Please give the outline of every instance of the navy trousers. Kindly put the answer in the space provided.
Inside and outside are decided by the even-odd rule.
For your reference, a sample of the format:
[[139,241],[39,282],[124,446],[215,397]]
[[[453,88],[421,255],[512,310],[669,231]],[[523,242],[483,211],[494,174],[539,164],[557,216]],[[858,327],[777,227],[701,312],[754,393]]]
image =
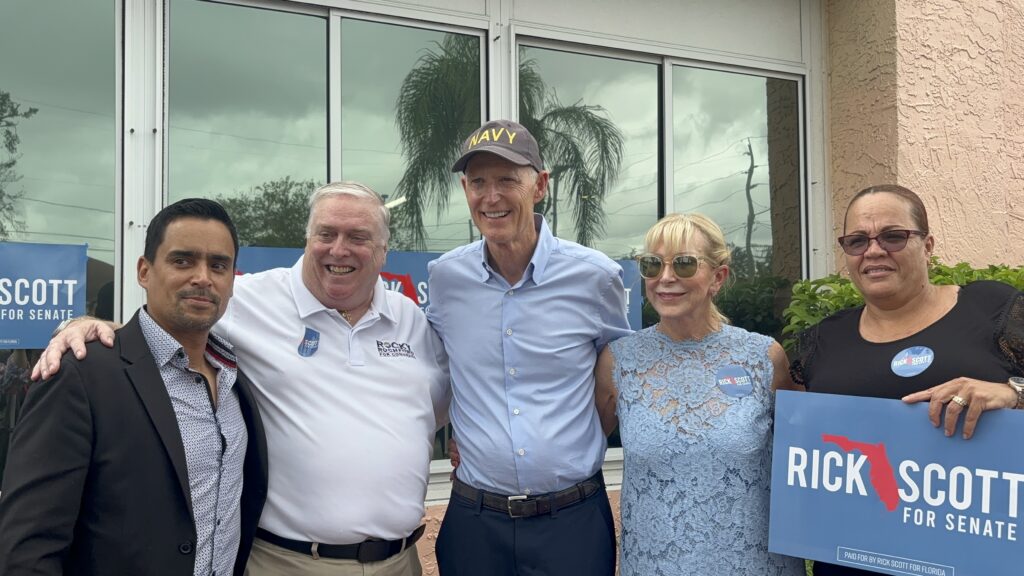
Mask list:
[[523,518],[513,518],[507,513],[484,508],[480,498],[475,502],[453,493],[439,532],[435,550],[441,576],[614,576],[616,549],[613,518],[606,492],[603,485],[600,490],[584,500],[547,514]]

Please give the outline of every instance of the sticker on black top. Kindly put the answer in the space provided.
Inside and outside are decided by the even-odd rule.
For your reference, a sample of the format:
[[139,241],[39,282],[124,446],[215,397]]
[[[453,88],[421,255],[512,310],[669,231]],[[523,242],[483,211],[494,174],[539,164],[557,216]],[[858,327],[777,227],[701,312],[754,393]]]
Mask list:
[[746,370],[742,367],[738,365],[727,365],[718,369],[715,376],[717,385],[720,390],[731,397],[741,398],[752,394],[752,379]]
[[300,356],[309,357],[316,353],[319,344],[320,334],[316,330],[306,327],[304,336],[298,347],[298,352]]
[[894,374],[903,377],[912,377],[920,374],[926,370],[932,363],[934,359],[934,353],[930,348],[923,346],[913,346],[905,349],[896,354],[891,361],[891,369]]

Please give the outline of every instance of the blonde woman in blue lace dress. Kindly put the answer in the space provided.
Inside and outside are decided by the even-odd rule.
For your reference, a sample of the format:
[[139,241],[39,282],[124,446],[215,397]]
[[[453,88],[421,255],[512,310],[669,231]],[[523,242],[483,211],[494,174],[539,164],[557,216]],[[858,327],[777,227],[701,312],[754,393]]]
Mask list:
[[660,323],[610,344],[600,356],[597,368],[597,401],[606,431],[614,428],[617,416],[624,453],[624,473],[621,500],[621,576],[691,576],[746,575],[799,576],[805,573],[802,560],[767,552],[773,399],[777,388],[796,389],[789,376],[785,353],[774,339],[730,326],[713,302],[729,275],[730,254],[720,228],[706,216],[673,214],[661,219],[646,235],[645,252],[638,260],[648,299],[660,316]]

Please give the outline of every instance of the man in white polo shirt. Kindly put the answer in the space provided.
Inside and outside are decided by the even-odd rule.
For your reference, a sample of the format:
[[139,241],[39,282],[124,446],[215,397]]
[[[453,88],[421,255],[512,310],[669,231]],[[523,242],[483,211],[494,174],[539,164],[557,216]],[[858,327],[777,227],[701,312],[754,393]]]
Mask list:
[[[380,277],[387,250],[389,214],[378,194],[356,183],[331,183],[320,188],[311,196],[305,255],[292,267],[238,277],[232,302],[213,332],[232,341],[240,364],[253,381],[266,430],[269,462],[269,491],[246,572],[250,576],[286,574],[416,576],[422,573],[414,544],[420,535],[434,433],[447,419],[449,380],[445,350],[417,305],[405,296],[386,289]],[[44,377],[56,369],[49,361],[69,346],[81,357],[85,335],[105,340],[107,325],[79,320],[53,340],[40,363]]]

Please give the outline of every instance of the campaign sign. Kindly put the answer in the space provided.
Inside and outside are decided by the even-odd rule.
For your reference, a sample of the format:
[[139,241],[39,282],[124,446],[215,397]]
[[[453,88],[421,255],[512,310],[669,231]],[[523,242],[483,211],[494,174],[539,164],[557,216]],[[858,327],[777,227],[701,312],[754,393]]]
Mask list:
[[[441,253],[421,252],[389,251],[381,276],[388,289],[403,293],[422,307],[426,307],[429,301],[427,263],[439,257]],[[289,248],[240,247],[237,266],[239,273],[253,273],[280,267],[291,267],[303,253],[303,249]],[[636,261],[631,260],[618,260],[622,268],[627,304],[627,315],[631,329],[638,330],[642,327],[642,285]]]
[[62,320],[85,314],[87,245],[68,245],[0,242],[0,349],[38,349],[46,346],[54,329]]
[[1024,540],[1024,489],[1024,452],[1018,449],[1016,439],[1024,438],[1024,412],[1007,410],[985,412],[971,441],[962,439],[961,430],[949,438],[927,420],[927,404],[908,405],[898,400],[780,391],[776,396],[769,549],[777,553],[828,562],[886,574],[922,576],[979,576],[1020,575]]
[[642,328],[643,287],[642,278],[639,274],[638,263],[632,259],[616,260],[616,262],[622,267],[623,273],[623,281],[625,289],[627,313],[627,318],[631,329],[635,331]]

